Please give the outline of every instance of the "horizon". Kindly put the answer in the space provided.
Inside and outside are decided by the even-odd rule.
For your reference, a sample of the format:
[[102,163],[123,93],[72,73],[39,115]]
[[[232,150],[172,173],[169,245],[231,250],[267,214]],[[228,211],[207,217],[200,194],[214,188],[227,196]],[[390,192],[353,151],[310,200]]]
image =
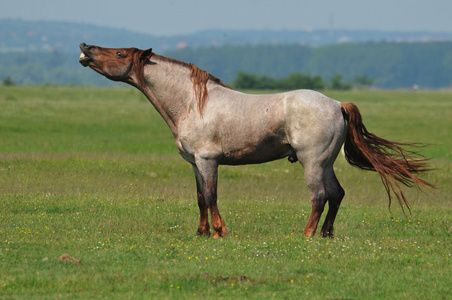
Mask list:
[[[196,5],[190,2],[180,0],[166,1],[149,1],[139,0],[125,4],[120,0],[98,1],[81,0],[74,2],[51,0],[38,1],[26,0],[21,1],[3,0],[0,18],[19,19],[26,21],[64,21],[72,23],[87,24],[159,36],[172,36],[192,34],[210,29],[248,31],[252,30],[295,31],[328,30],[351,30],[392,32],[421,32],[452,33],[452,20],[448,14],[452,9],[452,1],[440,0],[418,1],[414,3],[410,0],[401,0],[397,1],[383,0],[376,3],[363,2],[358,0],[345,0],[340,3],[329,0],[320,0],[315,2],[296,0],[287,0],[276,3],[270,0],[255,0],[247,1],[231,0],[225,3],[219,3],[206,0],[198,0]],[[101,11],[103,18],[97,17]]]
[[81,22],[66,20],[28,20],[18,17],[20,18],[0,18],[0,21],[12,21],[36,23],[44,22],[45,23],[66,24],[88,26],[94,26],[106,29],[114,29],[126,31],[137,34],[141,34],[159,37],[173,37],[189,35],[195,35],[199,33],[206,32],[224,31],[235,32],[304,32],[308,33],[318,31],[329,31],[336,32],[334,31],[366,32],[396,33],[420,33],[443,34],[452,34],[452,31],[419,29],[406,30],[384,29],[359,29],[337,28],[323,28],[325,27],[311,28],[288,29],[284,28],[276,29],[269,28],[249,29],[245,28],[241,29],[215,28],[209,28],[199,29],[198,31],[181,34],[177,34],[159,35],[151,33],[142,32],[132,29],[103,25],[87,22]]
[[[442,31],[420,30],[395,30],[373,29],[359,29],[329,28],[285,29],[238,29],[216,28],[206,28],[192,33],[167,35],[159,35],[151,33],[141,32],[127,28],[119,28],[86,22],[81,22],[66,20],[26,20],[22,18],[0,18],[0,22],[5,21],[19,22],[35,24],[41,23],[54,24],[66,24],[69,26],[93,26],[101,30],[118,30],[132,34],[145,35],[154,38],[164,39],[185,38],[196,38],[197,35],[210,32],[229,33],[237,33],[251,34],[254,32],[259,33],[305,33],[309,34],[318,32],[324,34],[329,31],[328,36],[333,37],[336,33],[347,34],[361,34],[367,32],[376,35],[381,34],[380,39],[374,39],[370,37],[366,40],[349,41],[352,42],[364,42],[371,41],[378,42],[382,41],[409,42],[452,41],[452,32]],[[331,43],[344,43],[339,40]],[[315,44],[308,44],[311,46],[320,46]],[[390,36],[399,34],[402,36]],[[266,38],[260,35],[258,38]],[[425,35],[427,36],[416,36],[414,35]],[[348,39],[348,35],[343,37]],[[385,33],[389,35],[384,37]],[[408,36],[413,33],[413,36]],[[323,45],[328,45],[328,42]],[[281,43],[283,46],[285,43]]]

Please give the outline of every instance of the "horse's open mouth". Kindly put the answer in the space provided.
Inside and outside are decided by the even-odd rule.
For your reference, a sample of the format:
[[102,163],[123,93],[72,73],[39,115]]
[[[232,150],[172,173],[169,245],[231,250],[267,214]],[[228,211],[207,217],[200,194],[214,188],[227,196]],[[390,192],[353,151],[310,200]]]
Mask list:
[[79,62],[85,67],[89,66],[89,64],[92,60],[92,58],[90,56],[90,52],[91,46],[86,45],[85,43],[81,43],[79,46],[81,50],[81,52]]
[[82,52],[80,56],[79,62],[85,67],[89,66],[89,63],[92,61],[91,58],[84,53]]

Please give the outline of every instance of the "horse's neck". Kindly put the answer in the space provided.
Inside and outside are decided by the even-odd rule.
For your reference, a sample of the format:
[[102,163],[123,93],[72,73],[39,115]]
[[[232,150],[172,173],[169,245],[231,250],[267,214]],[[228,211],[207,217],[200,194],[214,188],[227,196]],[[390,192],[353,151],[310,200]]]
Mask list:
[[140,89],[147,97],[167,123],[175,136],[177,136],[177,126],[180,119],[184,117],[192,109],[196,109],[193,87],[189,74],[189,70],[183,66],[162,60],[159,60],[146,66],[144,70],[144,77],[147,84]]

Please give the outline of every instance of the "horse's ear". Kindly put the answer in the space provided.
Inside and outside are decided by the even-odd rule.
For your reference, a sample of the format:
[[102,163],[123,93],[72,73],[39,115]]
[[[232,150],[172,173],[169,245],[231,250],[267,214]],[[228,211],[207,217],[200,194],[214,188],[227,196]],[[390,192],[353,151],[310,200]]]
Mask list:
[[148,57],[152,55],[153,51],[152,53],[152,48],[149,48],[149,49],[142,51],[141,55],[140,56],[141,59],[144,60],[148,58]]

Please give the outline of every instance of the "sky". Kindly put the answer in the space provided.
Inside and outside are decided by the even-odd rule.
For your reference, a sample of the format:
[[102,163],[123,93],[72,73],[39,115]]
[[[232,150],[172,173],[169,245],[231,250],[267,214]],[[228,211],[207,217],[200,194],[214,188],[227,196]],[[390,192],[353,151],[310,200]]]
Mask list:
[[274,30],[349,29],[354,30],[408,31],[452,32],[452,0],[276,0],[191,0],[86,0],[0,0],[0,18],[29,20],[66,21],[125,29],[160,36],[187,34],[210,29],[257,30],[267,29]]

